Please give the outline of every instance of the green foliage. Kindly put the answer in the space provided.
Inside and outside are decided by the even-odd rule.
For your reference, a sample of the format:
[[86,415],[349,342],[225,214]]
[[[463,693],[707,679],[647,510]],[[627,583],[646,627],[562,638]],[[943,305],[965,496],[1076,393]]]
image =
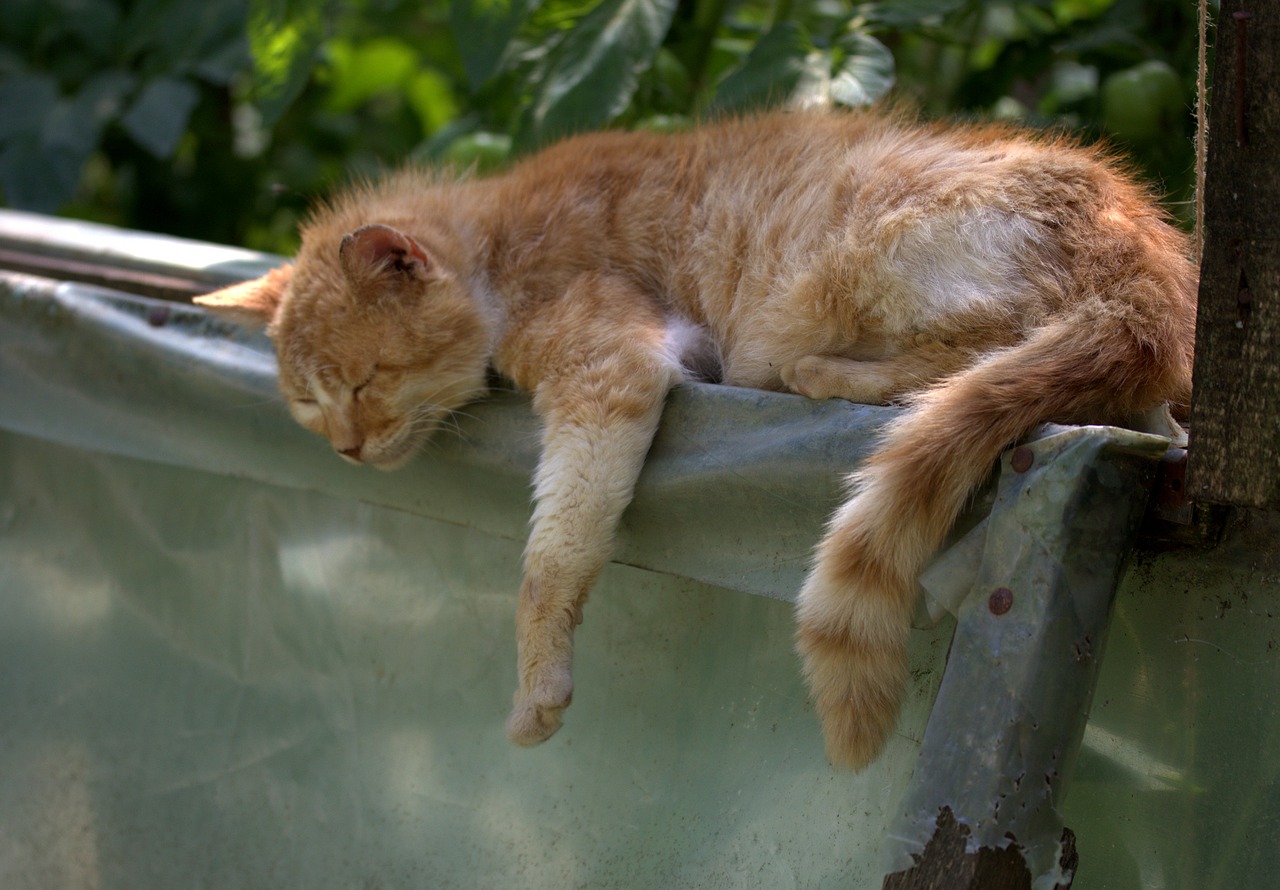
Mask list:
[[498,72],[505,50],[536,6],[536,0],[475,0],[475,2],[457,2],[450,4],[449,24],[457,42],[464,69],[471,87],[476,90]]
[[507,0],[366,0],[351,5],[320,0],[9,0],[0,23],[0,193],[6,203],[289,252],[301,208],[335,184],[409,159],[489,170],[566,133],[605,126],[680,129],[704,117],[768,106],[867,105],[889,94],[933,116],[1019,117],[1033,125],[1068,127],[1117,141],[1168,189],[1184,194],[1190,180],[1190,112],[1196,48],[1193,5],[1176,0]]
[[244,42],[244,7],[235,0],[210,4],[153,0],[124,5],[102,0],[7,0],[5,14],[0,17],[0,188],[9,204],[47,212],[63,208],[74,194],[86,166],[114,127],[130,138],[133,147],[161,160],[173,157],[190,124],[202,92],[222,86],[251,63]]
[[254,81],[254,97],[265,123],[274,124],[304,89],[316,61],[321,43],[327,35],[325,26],[332,13],[332,4],[310,0],[249,0],[248,36],[256,69]]
[[676,4],[674,0],[603,0],[571,29],[552,44],[533,88],[533,97],[520,119],[515,137],[521,146],[534,146],[567,134],[595,128],[617,118],[630,104],[641,74],[650,65],[670,25]]
[[739,65],[730,70],[721,82],[711,105],[711,112],[736,112],[782,103],[786,98],[813,88],[812,84],[821,77],[821,73],[810,61],[811,42],[803,26],[796,22],[782,21],[762,35]]

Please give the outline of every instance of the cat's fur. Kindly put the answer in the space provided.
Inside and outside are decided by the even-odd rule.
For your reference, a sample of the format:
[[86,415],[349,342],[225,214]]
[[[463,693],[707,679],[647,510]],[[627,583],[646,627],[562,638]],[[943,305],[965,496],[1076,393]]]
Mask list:
[[530,393],[545,428],[518,612],[518,686],[507,734],[524,745],[554,734],[571,699],[572,634],[632,492],[669,389],[711,358],[725,383],[872,403],[905,402],[873,456],[851,479],[851,497],[834,515],[798,601],[798,644],[833,762],[861,768],[877,754],[893,727],[904,687],[907,642],[919,571],[1002,450],[1041,422],[1121,422],[1164,401],[1189,401],[1196,285],[1187,239],[1166,222],[1149,197],[1100,150],[997,126],[921,126],[887,114],[770,114],[673,135],[604,133],[568,139],[492,179],[447,181],[414,171],[341,195],[306,224],[295,265],[200,301],[267,326],[278,350],[281,388],[298,420],[351,461],[393,468],[454,409],[484,394],[489,367]]

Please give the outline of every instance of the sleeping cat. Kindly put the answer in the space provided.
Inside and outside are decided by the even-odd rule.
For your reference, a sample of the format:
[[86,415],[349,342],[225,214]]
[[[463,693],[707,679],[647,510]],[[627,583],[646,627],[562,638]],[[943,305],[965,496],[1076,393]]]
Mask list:
[[723,383],[877,404],[904,403],[872,457],[851,478],[851,495],[833,517],[797,602],[798,645],[832,762],[860,769],[875,757],[893,728],[905,684],[907,643],[919,571],[1003,449],[1042,422],[1121,422],[1167,401],[1189,401],[1197,277],[1186,238],[1167,223],[1149,196],[1100,150],[998,126],[924,126],[887,114],[778,113],[706,126],[681,135],[602,133],[569,139],[492,178],[458,181],[414,170],[340,195],[306,223],[295,263],[197,301],[251,323],[265,323],[277,349],[281,389],[297,422],[326,438],[345,460],[387,469],[403,464],[451,411],[484,394],[490,368],[530,393],[544,429],[518,612],[518,686],[506,732],[516,744],[538,744],[557,730],[572,693],[572,637],[593,582],[605,564],[670,388],[711,363]]

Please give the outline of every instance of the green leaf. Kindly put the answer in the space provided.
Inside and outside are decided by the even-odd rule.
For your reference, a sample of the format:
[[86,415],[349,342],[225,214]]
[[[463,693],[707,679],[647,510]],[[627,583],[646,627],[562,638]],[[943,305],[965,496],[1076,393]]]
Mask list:
[[52,154],[63,154],[85,160],[99,144],[104,123],[85,113],[83,107],[74,99],[63,99],[48,109],[41,129],[40,140],[42,147]]
[[432,134],[457,116],[459,109],[449,79],[434,69],[424,68],[413,75],[406,85],[405,92],[409,103],[416,113],[424,134]]
[[7,201],[13,206],[40,212],[56,212],[72,197],[87,159],[99,144],[103,123],[76,99],[59,98],[55,88],[41,77],[27,78],[28,99],[37,113],[6,119],[3,114],[12,99],[11,91],[0,88],[0,119],[7,122],[0,136],[0,182]]
[[63,21],[68,32],[76,35],[93,55],[100,59],[111,59],[118,42],[117,32],[122,17],[117,3],[106,0],[81,0],[73,4],[67,4],[62,11],[64,15]]
[[461,2],[454,1],[449,5],[449,24],[457,45],[466,75],[473,91],[486,82],[497,70],[503,55],[511,40],[537,4],[537,0],[472,0]]
[[940,19],[965,5],[966,0],[882,0],[882,2],[863,3],[855,8],[855,16],[863,19],[868,26],[879,29],[913,30],[923,23]]
[[544,75],[535,92],[534,99],[517,132],[516,142],[524,147],[535,145],[569,133],[599,127],[626,110],[637,86],[639,74],[650,65],[670,25],[678,0],[605,0],[578,23],[550,53]]
[[409,157],[410,161],[419,163],[436,164],[444,161],[449,153],[453,143],[479,131],[481,126],[478,116],[471,114],[456,118],[436,131],[427,139],[416,147]]
[[191,70],[206,81],[219,86],[227,86],[234,82],[238,75],[249,72],[252,61],[246,36],[242,33],[209,50],[205,57],[197,61]]
[[463,170],[473,170],[481,174],[494,170],[505,164],[510,154],[512,142],[509,136],[485,131],[477,131],[461,137],[451,142],[442,158],[456,169]]
[[885,95],[892,86],[895,79],[895,64],[891,51],[871,35],[858,32],[849,32],[838,41],[838,45],[846,54],[830,85],[830,95],[835,102],[852,107],[868,105]]
[[310,76],[318,50],[326,34],[328,0],[252,0],[249,22],[250,47],[256,67],[253,91],[266,126],[272,126],[301,92]]
[[38,134],[25,132],[21,137],[6,141],[0,151],[0,189],[3,189],[5,201],[11,206],[36,212],[55,213],[70,200],[78,184],[86,156],[69,148],[57,146],[51,147],[42,143]]
[[[116,4],[128,10],[118,30],[121,43],[112,57],[135,62],[135,70],[145,76],[155,74],[181,75],[204,68],[225,68],[229,56],[238,50],[237,62],[242,69],[248,60],[246,28],[250,5],[249,0],[219,0],[215,2],[199,3],[186,0],[136,0],[132,3]],[[254,0],[264,7],[270,0]]]
[[379,93],[400,88],[413,74],[418,64],[417,52],[406,43],[396,38],[385,37],[371,40],[355,46],[344,41],[335,41],[327,48],[332,68],[332,89],[327,104],[332,111],[339,113],[349,112]]
[[741,112],[757,108],[785,103],[801,86],[811,72],[810,56],[814,51],[808,35],[800,25],[790,20],[776,25],[758,41],[741,64],[732,69],[718,85],[711,107],[712,113]]
[[72,97],[62,98],[53,79],[44,75],[19,75],[0,82],[0,185],[9,204],[41,212],[56,212],[72,198],[87,160],[100,145],[105,124],[116,118],[136,79],[125,71],[105,71],[95,75]]
[[159,159],[166,159],[172,156],[187,126],[188,119],[199,98],[198,90],[188,80],[163,77],[152,80],[146,86],[119,122],[135,142]]
[[57,84],[53,77],[43,74],[23,73],[0,80],[0,145],[24,134],[37,133],[49,111],[58,100],[59,94]]
[[123,111],[127,100],[136,88],[138,78],[124,70],[105,70],[94,75],[84,84],[74,99],[77,114],[94,121],[101,127],[117,119]]

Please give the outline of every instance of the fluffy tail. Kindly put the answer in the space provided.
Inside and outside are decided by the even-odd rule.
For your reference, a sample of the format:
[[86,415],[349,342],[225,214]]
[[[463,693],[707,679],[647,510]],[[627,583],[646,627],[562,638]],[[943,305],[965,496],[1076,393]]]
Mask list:
[[815,565],[798,598],[798,646],[823,728],[828,756],[834,764],[861,769],[877,755],[894,727],[907,675],[907,644],[920,570],[948,531],[975,487],[985,480],[1002,450],[1043,422],[1116,422],[1169,400],[1189,397],[1193,305],[1187,292],[1177,297],[1166,292],[1144,313],[1129,302],[1092,299],[1036,331],[1019,345],[999,350],[915,397],[909,410],[890,426],[878,450],[851,479],[853,495],[835,514],[817,552]]

